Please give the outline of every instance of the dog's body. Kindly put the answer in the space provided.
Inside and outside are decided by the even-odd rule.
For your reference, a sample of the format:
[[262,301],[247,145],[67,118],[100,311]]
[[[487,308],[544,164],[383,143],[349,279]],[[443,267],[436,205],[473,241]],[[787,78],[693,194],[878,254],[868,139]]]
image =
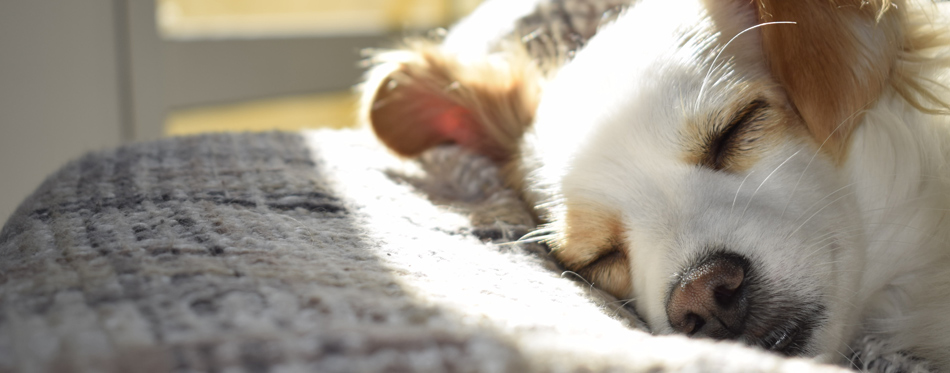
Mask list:
[[571,61],[550,75],[511,45],[480,57],[464,57],[433,44],[411,43],[404,51],[385,54],[368,82],[364,110],[381,140],[400,154],[411,156],[442,142],[455,142],[502,162],[512,185],[519,188],[546,224],[536,233],[550,243],[562,264],[618,298],[632,300],[655,334],[675,333],[739,340],[784,354],[814,356],[834,362],[850,355],[847,344],[862,334],[880,337],[893,349],[928,359],[941,369],[950,369],[950,117],[946,115],[950,34],[930,4],[816,0],[641,0],[596,35]]

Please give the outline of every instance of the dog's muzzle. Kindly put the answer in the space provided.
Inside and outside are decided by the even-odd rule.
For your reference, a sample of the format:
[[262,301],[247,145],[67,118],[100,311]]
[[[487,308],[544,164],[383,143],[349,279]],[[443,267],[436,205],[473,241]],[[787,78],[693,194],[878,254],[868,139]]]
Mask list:
[[754,273],[749,260],[737,253],[719,252],[700,259],[681,273],[674,282],[667,301],[666,310],[670,325],[675,331],[694,337],[741,340],[746,343],[787,355],[803,354],[807,340],[824,315],[824,308],[820,304],[798,303],[794,300],[767,290],[767,286]]

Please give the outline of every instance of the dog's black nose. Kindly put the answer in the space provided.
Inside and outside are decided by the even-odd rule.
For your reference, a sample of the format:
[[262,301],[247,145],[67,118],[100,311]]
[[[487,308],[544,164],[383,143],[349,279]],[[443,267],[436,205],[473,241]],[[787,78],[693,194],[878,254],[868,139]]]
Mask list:
[[748,261],[740,255],[729,253],[719,253],[711,256],[684,272],[679,281],[673,289],[667,304],[667,313],[672,327],[677,331],[693,336],[703,336],[719,339],[737,338],[743,331],[748,310],[748,301],[746,296]]

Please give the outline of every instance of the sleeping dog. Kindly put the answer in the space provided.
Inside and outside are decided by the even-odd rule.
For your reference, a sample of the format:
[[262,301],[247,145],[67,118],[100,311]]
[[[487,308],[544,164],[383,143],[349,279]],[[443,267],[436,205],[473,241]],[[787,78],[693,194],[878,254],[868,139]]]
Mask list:
[[563,63],[539,64],[527,54],[522,40],[500,38],[491,44],[472,42],[473,26],[458,27],[442,42],[409,39],[403,48],[377,54],[365,85],[362,112],[382,142],[400,155],[413,156],[441,143],[454,143],[491,158],[501,165],[508,183],[522,193],[544,224],[532,235],[547,242],[563,265],[619,299],[630,300],[654,333],[736,340],[786,355],[814,356],[823,361],[841,362],[856,338],[869,335],[887,341],[888,348],[930,360],[940,369],[950,370],[950,120],[950,30],[933,3],[892,0],[636,0]]

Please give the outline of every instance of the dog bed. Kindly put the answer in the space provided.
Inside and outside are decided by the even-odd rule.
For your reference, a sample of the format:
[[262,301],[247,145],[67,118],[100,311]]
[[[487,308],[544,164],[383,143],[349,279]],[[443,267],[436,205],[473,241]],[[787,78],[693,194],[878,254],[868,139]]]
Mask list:
[[[844,369],[797,358],[785,358],[728,342],[693,340],[678,336],[652,336],[639,329],[640,325],[627,302],[609,298],[558,267],[541,244],[511,242],[532,228],[533,217],[514,192],[503,187],[491,163],[453,147],[436,148],[415,161],[403,161],[387,153],[368,133],[357,131],[318,131],[302,133],[224,134],[166,139],[87,155],[54,173],[21,205],[0,232],[0,372],[81,371],[112,372],[224,371],[327,372],[434,371],[493,372],[838,371]],[[926,371],[926,363],[903,356],[876,356],[877,341],[864,341],[852,357],[857,366],[877,371]]]

